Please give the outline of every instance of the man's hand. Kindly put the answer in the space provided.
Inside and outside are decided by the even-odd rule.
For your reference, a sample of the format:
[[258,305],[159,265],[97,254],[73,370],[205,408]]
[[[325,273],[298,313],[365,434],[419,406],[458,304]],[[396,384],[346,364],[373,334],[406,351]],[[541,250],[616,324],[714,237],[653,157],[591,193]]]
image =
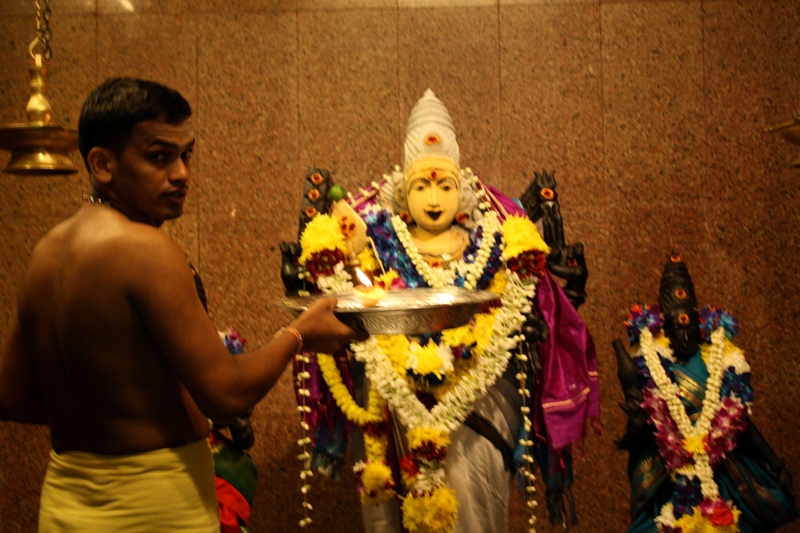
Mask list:
[[292,323],[292,327],[298,330],[303,339],[303,350],[311,352],[332,353],[352,341],[365,341],[370,335],[366,331],[353,329],[336,318],[334,313],[338,300],[334,297],[322,297],[313,304]]

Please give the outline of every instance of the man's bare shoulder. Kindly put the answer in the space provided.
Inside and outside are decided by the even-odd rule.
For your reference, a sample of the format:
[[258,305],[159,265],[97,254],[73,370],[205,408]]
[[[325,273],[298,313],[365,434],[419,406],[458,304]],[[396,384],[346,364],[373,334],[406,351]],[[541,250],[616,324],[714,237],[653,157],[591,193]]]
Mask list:
[[51,278],[54,272],[79,276],[85,280],[87,276],[115,277],[120,281],[136,282],[176,264],[185,269],[186,260],[184,254],[170,236],[156,228],[143,224],[132,222],[121,214],[109,208],[94,206],[88,206],[52,229],[38,242],[34,249],[27,274],[28,282],[38,283],[42,277]]

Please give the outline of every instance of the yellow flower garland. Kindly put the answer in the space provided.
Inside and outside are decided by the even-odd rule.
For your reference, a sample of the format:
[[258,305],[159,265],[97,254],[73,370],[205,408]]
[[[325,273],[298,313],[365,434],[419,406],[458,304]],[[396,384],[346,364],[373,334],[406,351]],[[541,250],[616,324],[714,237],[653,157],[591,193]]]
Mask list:
[[402,504],[403,526],[411,533],[451,533],[456,521],[458,513],[458,503],[454,491],[446,486],[442,486],[430,493],[421,495],[413,494],[406,496]]
[[[370,388],[369,392],[367,409],[359,407],[342,380],[334,358],[330,355],[321,353],[316,355],[321,372],[337,405],[348,420],[362,428],[369,424],[379,424],[385,421],[384,414],[386,402],[374,389]],[[360,496],[363,504],[375,504],[388,501],[395,497],[395,493],[391,488],[392,474],[391,469],[385,464],[386,452],[388,445],[388,434],[384,432],[377,436],[365,431],[363,433],[367,462],[356,465],[356,471],[360,471],[362,483],[365,489]]]
[[333,397],[347,419],[361,427],[370,423],[377,424],[384,421],[383,413],[386,403],[378,394],[373,395],[370,390],[368,410],[358,406],[351,394],[342,380],[333,356],[319,353],[317,357],[320,369]]
[[299,263],[304,265],[311,255],[320,251],[337,249],[346,254],[348,250],[345,238],[340,229],[338,221],[329,215],[320,214],[314,217],[308,224],[300,239],[302,254],[298,259]]
[[504,257],[516,257],[522,253],[537,250],[549,255],[550,249],[540,235],[534,223],[528,218],[515,215],[511,215],[503,222],[504,244]]

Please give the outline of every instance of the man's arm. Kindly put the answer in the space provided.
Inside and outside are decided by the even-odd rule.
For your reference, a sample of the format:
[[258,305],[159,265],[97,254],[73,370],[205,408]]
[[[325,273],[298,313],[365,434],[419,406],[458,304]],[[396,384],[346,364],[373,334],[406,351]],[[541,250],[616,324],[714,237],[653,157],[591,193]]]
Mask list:
[[18,318],[15,316],[8,340],[0,357],[0,419],[25,423],[40,424],[48,424],[48,414],[45,402],[35,372],[33,356],[29,352],[29,343],[26,344]]
[[[174,241],[163,233],[146,228],[136,234],[127,246],[124,265],[126,279],[130,280],[130,297],[146,328],[163,355],[169,360],[181,381],[204,414],[209,418],[223,422],[233,420],[262,399],[278,379],[299,348],[298,339],[291,333],[282,334],[260,349],[233,356],[221,343],[217,332],[197,296],[195,283],[186,260]],[[336,319],[333,314],[336,304],[334,297],[320,301],[291,324],[302,336],[304,349],[329,353],[356,337],[366,338]]]

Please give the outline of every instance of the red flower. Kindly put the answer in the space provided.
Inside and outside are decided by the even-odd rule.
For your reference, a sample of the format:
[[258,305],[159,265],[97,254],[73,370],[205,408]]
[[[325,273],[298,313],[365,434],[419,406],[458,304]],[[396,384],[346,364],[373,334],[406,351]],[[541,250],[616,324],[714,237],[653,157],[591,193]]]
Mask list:
[[313,183],[317,185],[321,184],[324,180],[323,176],[322,175],[318,173],[313,173],[310,178],[312,182]]
[[308,198],[312,201],[317,201],[320,197],[320,193],[318,189],[311,189],[308,194]]
[[334,269],[337,263],[345,261],[345,254],[339,249],[330,250],[326,249],[312,254],[306,264],[307,270],[316,278],[320,276],[329,276],[334,273]]
[[419,469],[413,457],[409,454],[403,457],[399,465],[401,470],[407,477],[412,478],[418,474],[419,474]]
[[514,272],[523,280],[532,276],[543,277],[546,266],[546,258],[543,253],[536,251],[528,251],[520,254],[519,256],[509,259],[506,264],[509,269]]
[[725,505],[719,505],[714,508],[712,513],[709,518],[709,521],[715,526],[728,526],[734,524],[734,519],[732,511]]

